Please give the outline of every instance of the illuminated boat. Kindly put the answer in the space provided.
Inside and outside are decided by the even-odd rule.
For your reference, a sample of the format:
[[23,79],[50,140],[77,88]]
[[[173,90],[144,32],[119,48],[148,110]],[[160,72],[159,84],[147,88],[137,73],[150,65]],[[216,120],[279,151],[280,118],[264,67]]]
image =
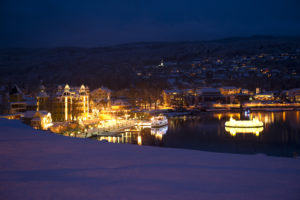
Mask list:
[[168,121],[167,117],[161,114],[159,116],[155,117],[154,116],[151,120],[151,127],[155,128],[164,126],[168,125]]
[[235,136],[237,132],[238,133],[251,133],[257,135],[255,136],[259,136],[259,133],[263,131],[263,122],[262,122],[257,119],[247,120],[234,120],[232,117],[230,120],[225,123],[225,130],[231,134],[233,136]]
[[226,122],[225,121],[225,126],[227,127],[244,128],[248,128],[263,127],[263,122],[262,122],[255,118],[251,120],[236,120],[232,118],[230,118],[230,120]]

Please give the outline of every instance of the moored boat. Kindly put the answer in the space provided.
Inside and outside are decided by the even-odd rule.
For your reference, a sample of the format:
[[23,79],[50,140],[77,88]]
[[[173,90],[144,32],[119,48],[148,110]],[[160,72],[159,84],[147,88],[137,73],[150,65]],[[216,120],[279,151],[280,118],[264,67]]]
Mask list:
[[168,125],[168,121],[167,117],[161,114],[159,116],[155,117],[154,116],[151,120],[151,127],[155,128],[160,127],[167,125]]
[[229,127],[244,128],[262,127],[263,127],[263,122],[258,120],[258,119],[255,118],[251,120],[236,120],[232,118],[230,118],[230,120],[226,122],[225,123],[225,127]]

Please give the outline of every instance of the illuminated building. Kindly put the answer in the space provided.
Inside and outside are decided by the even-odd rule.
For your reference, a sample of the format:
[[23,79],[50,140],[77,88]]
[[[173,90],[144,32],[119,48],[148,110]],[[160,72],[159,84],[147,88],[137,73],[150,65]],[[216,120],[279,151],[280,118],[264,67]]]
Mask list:
[[170,107],[179,108],[194,104],[195,104],[195,93],[193,89],[189,89],[181,90],[176,89],[172,90],[163,90],[162,94],[164,107]]
[[47,130],[50,126],[54,125],[52,123],[52,120],[51,113],[50,113],[47,111],[26,111],[24,114],[23,120],[24,122],[25,123],[32,126],[33,128],[38,129]]
[[287,98],[292,102],[299,103],[300,101],[300,88],[293,88],[295,89],[288,90],[287,94]]
[[272,92],[267,92],[263,93],[259,93],[254,95],[254,99],[257,100],[264,101],[268,101],[275,100],[274,93]]
[[164,90],[162,93],[164,105],[166,107],[183,107],[185,105],[185,101],[184,94],[182,90]]
[[223,96],[218,88],[201,88],[196,90],[196,94],[199,98],[199,102],[211,102],[222,101],[224,98],[224,96]]
[[229,95],[233,95],[237,94],[241,92],[241,88],[239,88],[227,86],[228,87],[224,87],[220,88],[220,90],[221,94],[225,96]]
[[37,98],[37,110],[41,110],[41,109],[49,111],[52,115],[53,121],[75,121],[80,119],[84,120],[87,119],[90,109],[89,88],[82,85],[79,87],[70,87],[67,83],[64,88],[58,86],[56,93],[50,97],[46,94],[44,86],[40,88],[41,90]]
[[131,106],[129,102],[125,99],[121,99],[122,98],[118,99],[115,99],[113,100],[111,105],[111,109],[115,111],[124,111],[129,110]]
[[254,93],[259,94],[260,92],[260,88],[256,88],[256,92]]
[[219,88],[222,95],[225,97],[226,103],[238,103],[236,102],[235,102],[237,94],[239,94],[241,92],[241,88],[237,88],[232,86],[228,86],[220,88]]
[[44,111],[37,111],[34,116],[32,120],[31,121],[31,126],[34,128],[38,129],[47,130],[50,126],[54,125],[52,123],[51,113]]
[[22,92],[17,85],[13,85],[13,86],[9,91],[9,113],[12,114],[18,113],[20,112],[24,112],[26,111],[27,103],[26,104],[24,97],[23,99],[23,94]]
[[241,92],[243,94],[251,94],[249,90],[247,89],[242,89]]
[[46,90],[45,86],[43,85],[40,86],[40,91],[37,96],[37,111],[42,110],[47,110],[49,106],[49,96],[46,92],[45,90]]
[[103,87],[96,89],[91,92],[90,95],[91,102],[93,105],[93,107],[98,109],[99,110],[105,109],[106,108],[110,108],[111,106],[111,93],[112,91],[110,89]]

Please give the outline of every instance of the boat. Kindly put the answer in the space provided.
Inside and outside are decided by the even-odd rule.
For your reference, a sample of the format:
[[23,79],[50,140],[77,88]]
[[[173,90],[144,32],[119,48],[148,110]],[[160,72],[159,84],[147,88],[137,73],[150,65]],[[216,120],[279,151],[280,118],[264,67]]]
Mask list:
[[230,118],[230,120],[226,122],[225,123],[225,127],[229,127],[244,128],[250,128],[259,127],[263,127],[263,122],[258,120],[259,119],[254,118],[251,120],[236,120],[232,118]]
[[258,119],[254,118],[251,120],[236,120],[232,118],[230,118],[230,120],[225,123],[225,130],[231,134],[233,136],[234,136],[238,133],[252,133],[256,135],[257,136],[259,136],[260,132],[264,131],[263,130],[263,122],[259,121]]
[[168,121],[167,117],[161,114],[157,116],[152,118],[151,121],[151,127],[154,128],[160,127],[168,125]]

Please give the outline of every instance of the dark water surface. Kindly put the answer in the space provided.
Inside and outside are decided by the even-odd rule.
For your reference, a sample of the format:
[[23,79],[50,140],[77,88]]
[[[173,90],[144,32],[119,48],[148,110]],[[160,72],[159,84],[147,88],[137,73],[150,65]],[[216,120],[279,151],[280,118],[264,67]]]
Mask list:
[[97,140],[107,140],[110,142],[157,146],[178,148],[193,149],[205,151],[244,154],[255,154],[260,153],[268,155],[277,156],[292,157],[300,155],[300,111],[288,111],[284,112],[254,112],[250,114],[250,118],[257,118],[264,123],[264,127],[259,129],[242,130],[248,133],[234,133],[229,130],[225,130],[225,122],[232,118],[239,120],[242,114],[238,113],[204,113],[198,116],[191,117],[191,116],[172,118],[169,119],[169,126],[158,129],[153,129],[147,128],[140,131],[137,130],[124,133],[116,137],[98,137]]

